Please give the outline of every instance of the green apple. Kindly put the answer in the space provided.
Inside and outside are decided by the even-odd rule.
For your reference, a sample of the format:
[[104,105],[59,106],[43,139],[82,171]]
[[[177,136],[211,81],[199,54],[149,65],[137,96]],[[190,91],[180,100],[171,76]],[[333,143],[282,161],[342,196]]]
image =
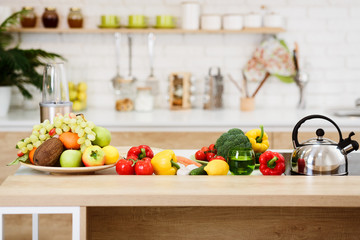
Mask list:
[[82,161],[86,167],[99,166],[101,166],[105,164],[105,153],[101,147],[97,146],[88,146],[83,153],[82,157]]
[[80,150],[66,150],[61,154],[60,159],[60,166],[63,167],[81,167],[82,165],[82,155]]
[[96,136],[94,141],[92,141],[93,146],[94,145],[97,145],[101,147],[104,147],[110,144],[111,140],[111,133],[105,128],[96,126],[96,127],[93,128],[92,131],[95,132]]

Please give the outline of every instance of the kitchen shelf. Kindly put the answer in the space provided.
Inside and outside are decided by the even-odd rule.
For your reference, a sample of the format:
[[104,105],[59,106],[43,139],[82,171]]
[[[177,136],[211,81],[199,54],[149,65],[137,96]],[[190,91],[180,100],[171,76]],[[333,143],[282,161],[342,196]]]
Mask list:
[[235,34],[239,33],[260,34],[274,34],[278,33],[285,32],[285,29],[281,28],[273,28],[263,27],[261,28],[245,28],[241,30],[195,30],[173,29],[159,29],[153,28],[139,29],[119,28],[99,29],[101,28],[87,29],[84,28],[80,29],[58,28],[53,29],[37,28],[19,28],[9,29],[9,32],[28,33],[66,33],[64,34],[74,33],[78,34],[97,33],[101,34],[104,33],[125,33],[144,34],[148,33],[169,34],[229,34],[233,33]]

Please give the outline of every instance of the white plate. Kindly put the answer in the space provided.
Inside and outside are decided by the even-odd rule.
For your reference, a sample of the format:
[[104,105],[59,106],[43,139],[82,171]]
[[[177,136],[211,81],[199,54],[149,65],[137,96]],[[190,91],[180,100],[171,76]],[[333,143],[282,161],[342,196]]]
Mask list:
[[90,167],[57,167],[41,166],[25,163],[21,162],[22,165],[39,171],[52,173],[63,174],[80,174],[93,173],[97,171],[107,169],[115,166],[115,162],[114,164],[98,166]]

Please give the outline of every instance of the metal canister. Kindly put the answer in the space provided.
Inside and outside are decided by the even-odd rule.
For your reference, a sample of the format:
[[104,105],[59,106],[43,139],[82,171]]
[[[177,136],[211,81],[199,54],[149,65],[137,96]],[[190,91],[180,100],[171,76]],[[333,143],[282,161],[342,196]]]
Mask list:
[[[205,79],[205,83],[204,102],[204,109],[216,109],[221,108],[223,107],[223,103],[222,98],[224,85],[223,82],[223,76],[221,75],[221,71],[219,67],[210,67],[208,75]],[[214,70],[216,70],[216,72],[214,75]]]

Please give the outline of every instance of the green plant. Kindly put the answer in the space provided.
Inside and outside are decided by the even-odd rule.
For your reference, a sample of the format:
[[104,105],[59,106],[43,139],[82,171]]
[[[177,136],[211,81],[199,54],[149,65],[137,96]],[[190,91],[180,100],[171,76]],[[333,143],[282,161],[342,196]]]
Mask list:
[[53,60],[57,58],[65,60],[64,58],[57,54],[38,49],[19,49],[20,41],[15,41],[13,35],[7,32],[8,28],[17,24],[21,15],[27,11],[25,9],[24,11],[20,11],[13,14],[1,23],[0,28],[0,86],[16,86],[25,98],[32,98],[31,93],[26,88],[26,84],[30,84],[41,90],[42,88],[42,75],[38,73],[39,67],[45,65],[46,61]]

